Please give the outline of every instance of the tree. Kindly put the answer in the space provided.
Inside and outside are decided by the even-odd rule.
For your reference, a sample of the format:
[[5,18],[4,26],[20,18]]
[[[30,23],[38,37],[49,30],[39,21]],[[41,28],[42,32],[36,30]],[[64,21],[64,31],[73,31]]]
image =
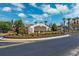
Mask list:
[[11,28],[11,23],[8,21],[0,21],[0,30],[3,30],[3,32],[9,32],[7,31],[11,30],[12,26]]
[[47,21],[44,21],[45,25],[47,25]]
[[12,29],[10,30],[14,31],[14,19],[11,20]]
[[57,31],[57,25],[54,23],[51,28],[52,31]]
[[41,20],[39,23],[43,23]]
[[25,27],[23,22],[21,21],[23,20],[17,20],[17,22],[16,20],[14,24],[15,26],[15,31],[17,34],[16,35],[20,34],[24,34],[25,32]]
[[68,33],[70,29],[70,22],[71,18],[67,18],[68,22]]
[[66,18],[63,18],[64,26],[64,31],[65,33],[65,28]]
[[33,22],[36,24],[37,24],[37,21]]
[[75,18],[72,18],[73,22],[73,28],[75,31],[76,26],[75,28],[76,20]]
[[78,29],[79,26],[79,18],[77,16],[76,19],[77,20],[76,23],[77,31],[79,28]]

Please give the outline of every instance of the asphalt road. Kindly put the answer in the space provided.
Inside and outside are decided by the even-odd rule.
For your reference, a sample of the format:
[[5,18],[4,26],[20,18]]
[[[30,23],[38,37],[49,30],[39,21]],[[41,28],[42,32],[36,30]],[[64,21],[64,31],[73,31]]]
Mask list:
[[65,56],[70,55],[69,52],[74,49],[78,47],[79,47],[79,34],[74,34],[69,37],[63,38],[52,40],[48,40],[34,43],[29,44],[25,44],[17,46],[5,48],[1,48],[0,51],[0,56]]

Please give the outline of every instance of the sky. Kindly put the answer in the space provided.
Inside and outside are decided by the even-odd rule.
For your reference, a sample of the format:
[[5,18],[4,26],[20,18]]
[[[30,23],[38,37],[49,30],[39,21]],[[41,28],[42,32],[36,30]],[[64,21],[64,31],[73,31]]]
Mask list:
[[50,25],[53,23],[57,23],[55,24],[60,25],[63,21],[64,16],[66,18],[70,17],[68,18],[72,17],[71,18],[75,17],[79,17],[78,14],[79,16],[79,4],[77,3],[0,3],[0,20],[4,21],[8,21],[15,20],[13,21],[17,20],[22,19],[25,24],[34,24],[34,22],[43,22],[44,24],[44,21],[47,21],[47,24]]

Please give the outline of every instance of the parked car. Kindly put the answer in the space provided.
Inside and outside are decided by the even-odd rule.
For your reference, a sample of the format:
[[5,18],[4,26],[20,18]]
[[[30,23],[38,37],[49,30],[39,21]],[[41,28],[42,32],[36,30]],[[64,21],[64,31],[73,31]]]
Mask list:
[[5,38],[1,36],[0,35],[0,40],[3,40]]

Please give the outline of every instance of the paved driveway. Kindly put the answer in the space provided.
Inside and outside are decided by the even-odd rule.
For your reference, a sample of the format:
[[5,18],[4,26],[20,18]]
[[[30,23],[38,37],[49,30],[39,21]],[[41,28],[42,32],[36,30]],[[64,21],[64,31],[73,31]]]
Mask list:
[[[43,41],[29,44],[25,44],[17,46],[10,47],[6,48],[1,48],[0,51],[0,55],[3,56],[60,56],[67,55],[71,55],[70,52],[71,51],[79,46],[79,35],[77,34],[75,34],[69,37],[63,38],[52,40]],[[74,53],[73,55],[75,55]]]

